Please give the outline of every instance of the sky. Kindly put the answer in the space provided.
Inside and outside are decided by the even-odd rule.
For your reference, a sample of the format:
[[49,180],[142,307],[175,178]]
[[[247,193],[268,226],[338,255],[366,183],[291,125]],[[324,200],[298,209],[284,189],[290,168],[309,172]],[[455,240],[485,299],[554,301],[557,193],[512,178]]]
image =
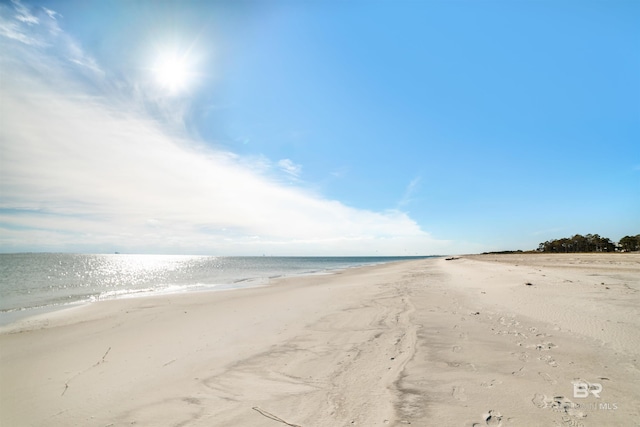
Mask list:
[[0,252],[179,253],[221,255],[422,255],[534,249],[543,241],[590,232],[616,240],[640,233],[640,25],[640,1],[498,1],[272,0],[175,1],[17,0],[0,2]]

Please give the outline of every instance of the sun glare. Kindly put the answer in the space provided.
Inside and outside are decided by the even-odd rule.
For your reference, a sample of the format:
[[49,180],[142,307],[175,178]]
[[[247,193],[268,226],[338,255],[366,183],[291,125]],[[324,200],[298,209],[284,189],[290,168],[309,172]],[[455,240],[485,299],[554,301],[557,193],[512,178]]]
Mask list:
[[154,69],[154,70],[158,84],[167,90],[173,93],[178,92],[185,89],[189,82],[190,73],[187,65],[184,59],[176,56],[167,56],[158,61]]

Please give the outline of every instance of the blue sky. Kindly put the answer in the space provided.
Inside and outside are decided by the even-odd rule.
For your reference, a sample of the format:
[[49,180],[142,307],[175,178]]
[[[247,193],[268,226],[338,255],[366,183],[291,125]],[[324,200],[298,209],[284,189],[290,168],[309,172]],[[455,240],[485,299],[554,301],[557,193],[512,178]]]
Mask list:
[[162,2],[45,0],[0,2],[0,249],[5,252],[44,251],[199,253],[222,255],[422,255],[536,248],[540,241],[577,234],[598,233],[614,240],[640,232],[640,5],[637,1],[274,1]]

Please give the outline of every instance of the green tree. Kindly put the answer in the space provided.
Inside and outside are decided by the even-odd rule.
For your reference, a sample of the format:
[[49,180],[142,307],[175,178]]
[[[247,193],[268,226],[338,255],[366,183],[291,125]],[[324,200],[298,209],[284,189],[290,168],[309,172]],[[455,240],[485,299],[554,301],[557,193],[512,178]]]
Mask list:
[[636,251],[640,250],[640,234],[635,236],[624,236],[619,242],[620,249],[626,252],[631,251]]
[[[562,253],[590,252],[614,252],[617,245],[608,238],[599,236],[598,234],[588,234],[584,236],[577,234],[569,238],[562,238],[544,242],[539,244],[538,249],[539,252]],[[635,242],[636,246],[628,244],[629,247],[636,247],[639,249],[628,249],[631,250],[640,250],[640,239],[635,238],[639,236],[627,236]]]

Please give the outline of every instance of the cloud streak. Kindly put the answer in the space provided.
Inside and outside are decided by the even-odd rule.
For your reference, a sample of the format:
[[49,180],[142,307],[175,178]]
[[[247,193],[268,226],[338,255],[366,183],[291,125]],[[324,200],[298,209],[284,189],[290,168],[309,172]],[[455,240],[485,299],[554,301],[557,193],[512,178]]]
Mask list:
[[[334,200],[329,200],[304,189],[280,184],[272,169],[269,173],[229,152],[213,149],[202,142],[167,127],[152,116],[138,110],[134,101],[129,104],[107,93],[97,94],[77,82],[77,75],[90,76],[98,87],[104,75],[99,65],[62,32],[55,21],[56,12],[43,9],[38,17],[17,1],[13,18],[7,16],[7,7],[2,10],[0,31],[7,47],[0,56],[4,70],[0,110],[0,182],[0,245],[7,251],[38,250],[75,250],[90,251],[123,250],[142,252],[245,254],[381,254],[430,253],[447,250],[448,242],[435,241],[404,213],[397,210],[378,212],[352,208]],[[58,46],[42,49],[46,42],[38,35],[44,24],[59,34]],[[284,158],[277,165],[287,175],[298,178],[302,167]],[[60,62],[60,52],[67,63]]]
[[413,179],[408,184],[402,197],[398,203],[399,208],[409,205],[412,202],[415,195],[419,189],[421,178],[417,177]]
[[281,159],[278,163],[279,168],[291,177],[295,179],[299,178],[302,172],[302,166],[295,163],[289,159]]

